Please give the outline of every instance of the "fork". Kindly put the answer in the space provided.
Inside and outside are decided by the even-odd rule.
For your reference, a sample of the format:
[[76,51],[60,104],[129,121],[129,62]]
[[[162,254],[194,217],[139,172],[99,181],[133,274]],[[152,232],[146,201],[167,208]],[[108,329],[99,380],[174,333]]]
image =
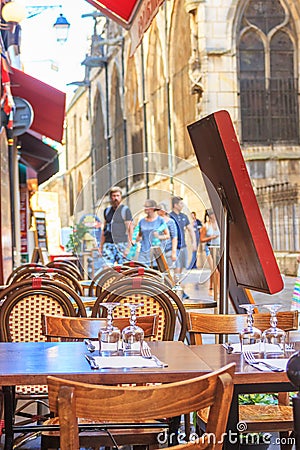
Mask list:
[[167,367],[167,364],[159,360],[156,356],[152,355],[151,349],[147,343],[148,342],[143,341],[141,345],[141,356],[146,359],[151,359],[155,362],[158,367]]
[[152,356],[151,350],[147,342],[143,341],[141,344],[141,353],[142,357],[149,359],[153,358],[152,357]]
[[287,351],[294,351],[295,349],[295,342],[291,341],[293,342],[288,342],[290,343],[286,344],[285,349]]
[[263,365],[271,370],[275,372],[283,372],[284,370],[280,368],[267,363],[266,362],[257,360],[252,352],[248,351],[244,351],[246,352],[243,352],[243,357],[244,355],[245,360],[248,364],[253,366],[257,368],[258,370],[262,370],[263,369],[259,369],[259,365]]

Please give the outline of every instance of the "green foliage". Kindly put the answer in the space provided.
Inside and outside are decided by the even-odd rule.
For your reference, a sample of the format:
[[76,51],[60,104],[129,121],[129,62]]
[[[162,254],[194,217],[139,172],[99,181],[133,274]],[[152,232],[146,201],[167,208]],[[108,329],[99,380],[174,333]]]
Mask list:
[[243,405],[248,404],[254,404],[269,405],[276,404],[278,403],[276,394],[240,394],[239,397],[239,404]]
[[82,248],[83,237],[88,230],[88,227],[82,223],[79,223],[72,227],[72,232],[70,235],[68,243],[67,241],[66,247],[67,251],[71,251],[74,253],[80,252]]

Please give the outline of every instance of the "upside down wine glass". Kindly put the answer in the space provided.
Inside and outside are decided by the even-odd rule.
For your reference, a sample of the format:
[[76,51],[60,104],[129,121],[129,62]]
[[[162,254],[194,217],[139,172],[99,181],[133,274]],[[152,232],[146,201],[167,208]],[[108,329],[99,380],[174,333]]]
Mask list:
[[144,336],[144,332],[142,328],[136,325],[136,311],[139,307],[143,306],[143,303],[131,304],[133,303],[127,303],[123,306],[129,307],[131,315],[130,320],[130,325],[124,328],[122,332],[122,336],[123,348],[124,353],[130,355],[141,354],[141,347],[143,342]]
[[[260,344],[261,340],[262,332],[257,328],[253,326],[254,319],[253,318],[253,314],[254,308],[257,306],[254,304],[241,304],[240,307],[244,308],[248,314],[247,319],[247,325],[240,333],[241,350],[242,352],[246,349],[244,347],[248,345],[255,344]],[[258,353],[260,350],[260,348],[258,348]]]
[[100,303],[101,306],[107,308],[107,323],[106,327],[100,329],[98,334],[99,342],[99,352],[101,356],[113,356],[118,355],[120,336],[121,338],[121,332],[119,328],[113,326],[113,309],[121,304],[119,303],[113,303],[110,302],[106,303]]
[[263,305],[263,307],[269,310],[271,314],[270,323],[271,327],[264,331],[263,334],[264,350],[266,354],[267,352],[267,345],[270,344],[277,346],[278,350],[277,352],[275,346],[274,351],[268,353],[280,353],[285,352],[286,335],[285,331],[277,327],[278,320],[277,319],[277,311],[281,308],[281,304],[278,303],[276,304]]

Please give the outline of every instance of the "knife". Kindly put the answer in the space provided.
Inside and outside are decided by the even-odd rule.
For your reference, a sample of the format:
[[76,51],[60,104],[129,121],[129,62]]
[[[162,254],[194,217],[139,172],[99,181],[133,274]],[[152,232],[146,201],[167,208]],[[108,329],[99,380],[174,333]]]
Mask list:
[[94,358],[92,356],[85,354],[85,357],[89,363],[92,369],[99,369],[99,367],[96,362]]

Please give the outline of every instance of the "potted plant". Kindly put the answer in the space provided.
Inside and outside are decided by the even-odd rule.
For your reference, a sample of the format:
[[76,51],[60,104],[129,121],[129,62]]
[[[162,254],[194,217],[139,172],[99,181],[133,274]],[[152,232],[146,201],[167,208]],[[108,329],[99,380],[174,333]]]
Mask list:
[[79,253],[82,249],[83,238],[86,233],[88,232],[88,228],[85,224],[81,223],[79,223],[72,227],[72,232],[66,245],[67,252],[68,251],[72,251],[75,255],[75,253]]

